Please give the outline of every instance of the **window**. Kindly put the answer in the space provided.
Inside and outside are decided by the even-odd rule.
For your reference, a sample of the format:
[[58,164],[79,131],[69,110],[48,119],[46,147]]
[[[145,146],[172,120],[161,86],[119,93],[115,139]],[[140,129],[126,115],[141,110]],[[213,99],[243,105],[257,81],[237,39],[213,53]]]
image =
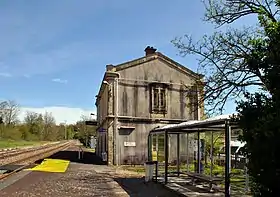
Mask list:
[[166,113],[166,86],[165,88],[164,84],[152,84],[151,87],[151,109],[152,113]]

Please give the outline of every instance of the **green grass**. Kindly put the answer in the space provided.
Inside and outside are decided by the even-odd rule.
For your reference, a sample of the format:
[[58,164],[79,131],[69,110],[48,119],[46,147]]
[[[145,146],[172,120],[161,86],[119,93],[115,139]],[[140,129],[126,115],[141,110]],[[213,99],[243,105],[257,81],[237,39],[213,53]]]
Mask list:
[[[225,176],[224,173],[225,173],[225,169],[223,166],[215,165],[213,166],[213,170],[212,172],[214,176]],[[123,169],[136,172],[145,172],[145,170],[144,165],[137,165],[135,166],[122,166]],[[244,171],[239,169],[231,169],[231,176],[234,177],[243,177],[244,173]],[[172,172],[177,171],[177,166],[173,166],[169,165],[168,167],[168,171]],[[204,168],[204,174],[206,174],[210,175],[210,167],[209,165]],[[180,171],[187,171],[187,166],[185,165],[181,165],[180,167]],[[189,165],[189,170],[192,172],[194,172],[194,165],[192,164]],[[164,171],[164,166],[162,165],[160,166],[159,167],[159,171]]]
[[23,147],[26,146],[38,145],[43,144],[48,142],[45,141],[28,141],[20,140],[22,141],[6,140],[0,140],[0,149],[7,148]]
[[[231,181],[232,191],[244,194],[245,182],[244,170],[235,169],[231,169]],[[144,165],[137,165],[135,166],[125,165],[121,167],[124,170],[135,172],[139,174],[143,174],[144,176],[145,170]],[[213,167],[213,175],[215,176],[224,177],[224,168],[223,166],[215,165]],[[171,172],[176,172],[177,170],[177,166],[170,166],[169,164],[168,169],[168,171]],[[210,174],[210,168],[211,167],[207,166],[206,167],[204,170],[204,174]],[[181,165],[180,167],[180,171],[187,171],[186,165]],[[192,172],[194,172],[194,165],[192,164],[189,165],[189,170]],[[164,166],[159,166],[159,173],[163,173],[164,171]],[[223,187],[224,187],[224,182],[222,182],[220,186]]]
[[129,165],[124,165],[120,167],[124,170],[140,173],[145,173],[145,169],[143,165],[129,166],[131,165],[127,166]]
[[86,148],[87,153],[88,152],[95,153],[95,149],[93,148]]

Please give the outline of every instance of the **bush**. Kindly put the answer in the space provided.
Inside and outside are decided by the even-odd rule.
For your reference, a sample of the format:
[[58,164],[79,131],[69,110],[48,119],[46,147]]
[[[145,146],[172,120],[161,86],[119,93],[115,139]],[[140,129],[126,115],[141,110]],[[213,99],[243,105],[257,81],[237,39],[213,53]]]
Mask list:
[[13,127],[7,127],[3,132],[3,134],[2,138],[14,140],[20,140],[21,138],[21,132],[17,129]]

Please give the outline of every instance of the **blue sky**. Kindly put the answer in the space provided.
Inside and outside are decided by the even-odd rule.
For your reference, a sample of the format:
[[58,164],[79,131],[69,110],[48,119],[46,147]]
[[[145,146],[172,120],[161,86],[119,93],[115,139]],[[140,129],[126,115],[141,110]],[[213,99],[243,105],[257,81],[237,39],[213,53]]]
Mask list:
[[[95,110],[95,98],[107,64],[118,64],[144,55],[144,48],[148,45],[154,46],[161,52],[193,70],[197,69],[196,57],[187,57],[183,58],[176,55],[177,51],[170,42],[174,37],[186,34],[192,34],[195,38],[199,38],[203,35],[213,33],[213,26],[202,21],[205,6],[199,1],[174,0],[170,1],[158,1],[104,0],[100,1],[92,0],[62,0],[58,1],[52,0],[47,1],[37,0],[24,1],[20,0],[1,0],[0,5],[0,81],[2,88],[0,99],[10,99],[15,100],[24,108],[40,108],[57,107],[83,110],[87,113]],[[250,24],[253,20],[243,20],[234,26],[241,26],[245,24]],[[234,111],[233,103],[229,103],[226,112]],[[68,119],[66,116],[59,119]]]

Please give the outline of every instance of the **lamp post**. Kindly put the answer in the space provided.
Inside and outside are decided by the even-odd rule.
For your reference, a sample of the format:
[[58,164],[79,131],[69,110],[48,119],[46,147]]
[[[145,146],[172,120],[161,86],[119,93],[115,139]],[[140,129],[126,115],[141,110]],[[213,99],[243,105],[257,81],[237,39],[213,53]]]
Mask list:
[[67,124],[66,126],[67,122],[65,119],[64,123],[65,121],[64,125],[65,139],[66,141],[67,139]]
[[[95,143],[96,136],[92,135],[90,141],[90,147],[95,149],[96,147],[96,141]],[[95,116],[97,114],[93,113],[90,113],[91,116]],[[96,122],[96,117],[95,120]],[[94,117],[93,118],[94,120]]]

